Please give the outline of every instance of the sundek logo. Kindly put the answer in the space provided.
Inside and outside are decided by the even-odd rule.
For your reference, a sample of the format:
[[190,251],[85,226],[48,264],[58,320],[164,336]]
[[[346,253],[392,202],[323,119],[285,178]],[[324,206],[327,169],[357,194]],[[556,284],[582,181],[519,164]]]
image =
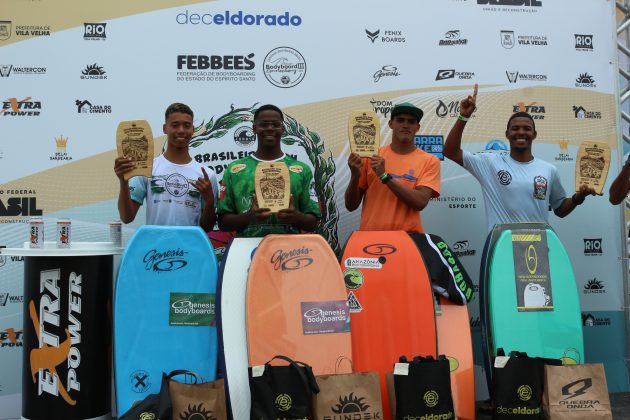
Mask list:
[[181,25],[200,25],[198,24],[208,25],[261,26],[300,26],[302,23],[302,18],[298,15],[292,15],[287,11],[282,14],[250,14],[241,10],[233,12],[227,10],[222,13],[213,14],[209,13],[200,14],[186,11],[176,15],[176,22]]

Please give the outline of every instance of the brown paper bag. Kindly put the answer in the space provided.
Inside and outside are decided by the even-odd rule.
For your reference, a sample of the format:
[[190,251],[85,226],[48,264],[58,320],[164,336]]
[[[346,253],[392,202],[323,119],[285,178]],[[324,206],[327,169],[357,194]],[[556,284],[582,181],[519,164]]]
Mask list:
[[383,418],[380,388],[378,373],[374,372],[365,372],[363,373],[355,373],[315,376],[320,392],[314,396],[314,418],[320,420],[334,418],[345,418],[343,414],[360,414],[361,418],[370,418],[374,419]]
[[212,382],[194,383],[182,383],[172,380],[169,383],[169,391],[172,402],[173,414],[173,419],[204,418],[210,418],[218,420],[227,420],[224,384],[224,380],[220,379]]
[[612,414],[604,368],[602,364],[577,364],[558,366],[545,365],[545,394],[543,400],[543,408],[546,418],[550,420],[562,419],[579,420],[612,419]]

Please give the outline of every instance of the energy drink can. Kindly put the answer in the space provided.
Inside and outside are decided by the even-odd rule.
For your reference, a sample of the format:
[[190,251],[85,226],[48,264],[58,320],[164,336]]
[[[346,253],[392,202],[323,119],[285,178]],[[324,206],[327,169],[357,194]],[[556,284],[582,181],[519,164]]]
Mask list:
[[110,240],[113,244],[114,247],[122,247],[122,242],[121,221],[119,220],[115,220],[110,223]]
[[71,248],[71,223],[70,219],[62,218],[57,221],[57,248]]
[[31,217],[29,225],[29,236],[30,248],[44,248],[44,222],[42,217]]

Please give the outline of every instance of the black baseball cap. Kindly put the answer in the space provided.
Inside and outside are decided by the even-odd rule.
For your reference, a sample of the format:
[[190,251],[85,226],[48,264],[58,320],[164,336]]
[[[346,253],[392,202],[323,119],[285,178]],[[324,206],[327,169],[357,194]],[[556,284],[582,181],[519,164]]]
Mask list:
[[397,104],[392,108],[391,113],[391,119],[398,115],[403,114],[407,114],[412,115],[417,118],[418,122],[419,123],[423,116],[423,110],[417,107],[413,104],[408,102],[402,102],[404,103]]

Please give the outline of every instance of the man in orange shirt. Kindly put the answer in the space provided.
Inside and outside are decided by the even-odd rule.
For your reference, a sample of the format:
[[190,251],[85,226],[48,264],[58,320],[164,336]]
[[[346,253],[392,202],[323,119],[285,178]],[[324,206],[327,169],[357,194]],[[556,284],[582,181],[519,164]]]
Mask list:
[[368,158],[362,158],[352,152],[347,160],[351,175],[345,194],[345,207],[352,212],[363,202],[360,226],[360,230],[378,230],[382,231],[401,230],[409,232],[424,232],[419,211],[424,209],[432,197],[438,197],[440,190],[440,162],[438,158],[417,148],[414,143],[414,138],[419,129],[423,111],[411,103],[406,102],[393,106],[389,126],[392,130],[392,139],[391,144],[381,147],[378,154]]

